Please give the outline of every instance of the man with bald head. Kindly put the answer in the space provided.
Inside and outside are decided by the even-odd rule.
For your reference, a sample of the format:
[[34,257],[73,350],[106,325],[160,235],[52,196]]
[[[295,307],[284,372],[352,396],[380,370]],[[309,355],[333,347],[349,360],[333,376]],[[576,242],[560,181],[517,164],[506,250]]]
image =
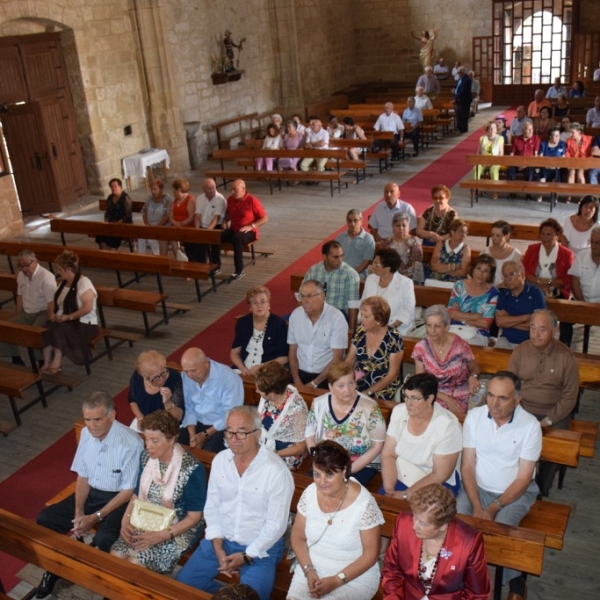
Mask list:
[[244,401],[243,383],[240,377],[229,367],[209,359],[200,348],[190,348],[184,352],[181,361],[185,413],[182,423],[180,442],[198,448],[202,448],[216,453],[224,449],[223,434],[227,412],[233,407],[242,405]]
[[224,230],[221,237],[221,241],[233,244],[235,270],[231,279],[236,280],[244,276],[243,265],[243,248],[245,244],[259,239],[259,227],[268,222],[268,216],[261,203],[258,199],[247,192],[245,182],[240,179],[234,181],[232,188],[232,193],[227,200],[227,210],[223,226]]
[[369,223],[370,231],[376,242],[380,242],[385,239],[391,236],[393,232],[392,220],[394,215],[401,212],[408,213],[410,217],[409,228],[411,231],[415,229],[417,222],[415,210],[410,204],[400,199],[400,187],[395,183],[388,183],[384,189],[384,194],[382,200],[375,208],[370,218]]
[[[402,142],[404,137],[404,125],[399,115],[395,112],[393,103],[387,102],[384,106],[384,112],[378,118],[373,127],[375,131],[388,132],[393,133],[393,139],[391,140],[392,160],[399,160],[400,156],[400,142]],[[373,151],[378,151],[386,145],[386,140],[376,139],[373,143]]]
[[545,97],[544,91],[541,89],[537,89],[534,94],[534,100],[529,104],[527,112],[528,117],[532,119],[536,118],[540,116],[540,111],[542,107],[548,107],[552,111],[552,106],[550,102]]

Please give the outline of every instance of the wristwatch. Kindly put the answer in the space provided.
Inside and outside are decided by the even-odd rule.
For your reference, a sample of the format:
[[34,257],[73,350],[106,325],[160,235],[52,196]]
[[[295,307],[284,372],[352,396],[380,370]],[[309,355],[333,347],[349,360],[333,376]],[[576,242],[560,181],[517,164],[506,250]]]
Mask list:
[[102,523],[104,521],[104,517],[102,515],[100,511],[99,511],[95,513],[95,514],[98,520],[98,522]]
[[345,584],[349,583],[348,582],[348,580],[344,572],[339,572],[337,575],[338,578]]
[[552,426],[553,425],[553,421],[547,417],[545,417],[545,420],[548,426]]

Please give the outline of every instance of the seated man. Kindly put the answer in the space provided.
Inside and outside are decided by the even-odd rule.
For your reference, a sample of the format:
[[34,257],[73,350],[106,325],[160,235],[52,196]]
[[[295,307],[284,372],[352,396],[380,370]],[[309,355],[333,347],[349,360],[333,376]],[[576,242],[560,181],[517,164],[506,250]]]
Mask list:
[[512,349],[529,338],[530,320],[531,316],[536,310],[546,308],[546,303],[544,295],[540,288],[526,281],[524,268],[521,260],[511,260],[503,263],[502,271],[504,286],[499,291],[495,319],[498,326],[502,329],[501,336],[497,339],[495,347],[500,348]]
[[594,102],[594,107],[589,110],[586,115],[586,126],[589,128],[596,128],[600,127],[600,96],[596,96]]
[[[522,406],[538,419],[543,426],[551,426],[563,429],[569,429],[570,415],[575,406],[579,390],[579,381],[577,361],[572,351],[566,345],[553,338],[558,329],[556,315],[551,311],[544,309],[534,312],[531,318],[530,338],[515,348],[511,356],[509,367],[522,381]],[[540,462],[537,480],[541,492],[545,497],[549,494],[555,475],[559,467],[554,463]]]
[[[402,120],[399,115],[395,112],[393,103],[389,102],[384,105],[384,112],[378,118],[373,127],[375,131],[389,132],[393,133],[393,138],[391,142],[392,154],[391,159],[396,161],[400,159],[400,143],[403,142],[404,132],[404,126]],[[373,143],[373,151],[375,152],[386,146],[386,140],[381,140],[375,139]]]
[[440,86],[439,81],[433,74],[433,70],[431,66],[426,66],[422,75],[418,79],[415,87],[423,87],[424,92],[433,102],[440,91]]
[[329,135],[329,140],[337,138],[344,138],[345,129],[343,125],[339,123],[337,118],[334,114],[329,116],[327,131]]
[[554,98],[558,98],[558,96],[562,94],[566,97],[569,95],[565,87],[562,85],[560,76],[554,79],[554,84],[548,90],[545,97],[548,99]]
[[[56,532],[65,534],[71,531],[76,538],[82,538],[97,527],[91,544],[107,554],[119,536],[123,515],[136,485],[143,442],[136,432],[115,420],[116,416],[114,402],[107,392],[94,392],[82,404],[83,417],[86,427],[81,431],[81,435],[71,470],[77,473],[76,492],[65,499],[42,510],[37,517],[37,523]],[[41,599],[51,594],[58,577],[47,571],[42,578],[35,597]]]
[[[512,139],[513,149],[510,156],[538,156],[540,148],[540,138],[533,133],[533,125],[530,121],[523,125],[523,134]],[[518,172],[524,173],[526,181],[534,181],[535,169],[532,167],[518,167],[510,166],[507,171],[507,176],[508,180],[515,180]],[[511,193],[509,197],[515,197]]]
[[242,380],[236,372],[227,366],[212,360],[199,348],[188,348],[181,357],[182,381],[185,410],[180,438],[180,443],[217,453],[224,449],[223,436],[226,414],[232,408],[244,403],[244,393]]
[[302,304],[292,312],[289,321],[288,335],[289,353],[289,366],[294,386],[310,384],[314,388],[320,387],[328,389],[327,374],[331,363],[342,360],[344,351],[348,346],[348,325],[342,313],[325,302],[325,289],[319,281],[304,281],[295,297]]
[[417,86],[415,90],[415,107],[424,110],[426,109],[431,110],[433,109],[433,105],[429,97],[424,94],[424,88],[421,86]]
[[572,283],[572,291],[576,300],[590,302],[600,302],[600,226],[596,225],[591,229],[590,238],[591,247],[580,251],[576,255],[575,260],[568,273],[573,276]]
[[404,111],[402,117],[403,122],[410,125],[410,132],[405,131],[405,136],[411,139],[413,143],[413,147],[414,151],[413,156],[415,157],[419,155],[419,148],[421,129],[423,122],[423,115],[421,110],[415,106],[415,101],[414,97],[410,96],[407,99],[407,107]]
[[412,231],[416,228],[417,220],[415,210],[412,205],[400,199],[400,187],[395,183],[388,183],[384,189],[384,195],[382,199],[376,206],[369,220],[369,229],[376,242],[380,242],[392,236],[393,232],[393,226],[392,221],[395,214],[400,213],[408,213],[410,217],[409,229]]
[[440,80],[444,80],[448,78],[449,71],[448,67],[445,63],[444,57],[440,57],[437,64],[433,68],[433,72],[436,77]]
[[523,126],[527,123],[533,123],[531,119],[527,115],[524,106],[519,106],[516,110],[516,115],[511,124],[508,133],[508,144],[512,143],[512,138],[517,136],[521,136],[523,132]]
[[550,111],[552,111],[552,107],[550,102],[544,97],[544,93],[542,89],[537,89],[534,94],[534,100],[529,104],[527,112],[527,116],[532,119],[539,117],[541,108],[545,106],[550,108]]
[[[48,304],[53,301],[57,286],[55,276],[39,264],[34,252],[27,250],[23,250],[18,253],[17,264],[19,270],[17,277],[17,295],[15,307],[15,314],[10,320],[11,322],[31,326],[44,327],[49,318],[48,313]],[[13,364],[24,365],[17,345],[0,342],[0,356],[11,356]],[[41,352],[35,351],[38,359],[42,359]]]
[[235,271],[230,279],[237,280],[244,276],[243,265],[243,251],[244,245],[259,239],[259,227],[268,222],[268,216],[261,203],[257,198],[247,193],[245,181],[238,179],[232,184],[232,193],[227,200],[227,211],[224,222],[224,230],[221,236],[222,242],[232,243],[233,247]]
[[[322,122],[318,119],[311,119],[309,128],[305,132],[305,136],[304,149],[308,150],[317,149],[325,149],[329,147],[329,134],[327,130],[322,128]],[[309,158],[304,158],[300,163],[300,169],[305,172],[308,172],[314,162],[315,163],[318,171],[324,171],[327,160],[327,158],[321,158],[317,159]]]
[[348,320],[349,328],[354,331],[356,325],[360,300],[359,288],[360,278],[357,271],[344,261],[344,252],[340,243],[333,240],[325,243],[322,247],[323,260],[309,268],[305,276],[303,282],[314,280],[321,282],[324,287],[328,304],[340,310]]
[[361,279],[365,279],[367,274],[367,269],[373,259],[375,251],[375,241],[372,235],[363,229],[363,220],[361,212],[356,209],[351,209],[347,214],[346,220],[348,228],[347,231],[340,233],[335,240],[340,243],[344,254],[344,262],[356,270]]
[[276,454],[259,443],[261,428],[261,419],[256,407],[244,405],[230,409],[227,415],[225,433],[229,448],[216,456],[212,463],[204,514],[206,525],[205,535],[198,547],[176,577],[178,581],[213,594],[223,586],[214,579],[220,572],[229,576],[239,572],[240,583],[248,585],[257,592],[261,600],[269,600],[273,589],[277,567],[284,553],[284,539],[294,487],[293,478],[285,463]]
[[[457,499],[457,509],[459,513],[472,515],[479,518],[517,526],[537,499],[538,487],[534,478],[536,465],[542,450],[542,432],[536,418],[521,407],[521,382],[515,374],[509,371],[499,371],[489,382],[486,399],[487,406],[475,407],[468,413],[463,426],[462,486]],[[526,593],[525,575],[514,570],[504,569],[503,584],[509,583],[509,600],[524,600]]]

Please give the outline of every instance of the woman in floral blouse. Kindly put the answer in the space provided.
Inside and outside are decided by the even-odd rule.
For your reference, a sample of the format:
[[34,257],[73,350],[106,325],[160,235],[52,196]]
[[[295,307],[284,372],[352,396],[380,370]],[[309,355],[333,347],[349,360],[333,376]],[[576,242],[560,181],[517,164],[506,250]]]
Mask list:
[[386,433],[386,426],[379,406],[376,401],[357,393],[354,369],[352,365],[345,362],[338,362],[331,365],[328,372],[329,393],[314,399],[309,414],[306,429],[306,443],[308,449],[324,440],[333,440],[345,448],[350,454],[352,462],[352,476],[365,486],[380,469],[380,457]]

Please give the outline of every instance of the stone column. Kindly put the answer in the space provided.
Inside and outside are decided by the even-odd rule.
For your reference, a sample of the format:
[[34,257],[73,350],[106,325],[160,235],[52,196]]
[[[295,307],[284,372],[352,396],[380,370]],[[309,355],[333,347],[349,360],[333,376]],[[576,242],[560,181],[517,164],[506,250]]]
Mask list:
[[131,10],[132,21],[138,45],[141,64],[141,77],[147,101],[148,133],[152,147],[167,148],[171,161],[171,171],[180,172],[190,169],[190,165],[184,125],[181,116],[181,109],[177,103],[177,98],[174,93],[175,87],[172,77],[171,56],[164,30],[169,25],[162,9],[163,0],[134,0]]

